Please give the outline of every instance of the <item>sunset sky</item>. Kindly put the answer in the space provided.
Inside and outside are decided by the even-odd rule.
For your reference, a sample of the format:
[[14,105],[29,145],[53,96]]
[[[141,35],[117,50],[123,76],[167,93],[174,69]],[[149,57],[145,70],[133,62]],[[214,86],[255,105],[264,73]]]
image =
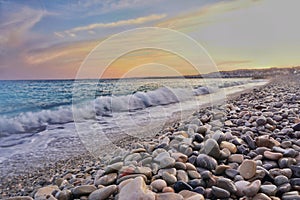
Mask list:
[[[115,34],[136,28],[151,27],[168,28],[185,34],[200,43],[220,70],[230,70],[244,68],[290,67],[300,65],[300,28],[299,24],[300,14],[300,0],[229,0],[225,1],[211,0],[192,0],[186,1],[176,0],[77,0],[55,1],[41,0],[0,0],[0,79],[64,79],[75,78],[78,70],[86,56],[101,42]],[[146,49],[138,52],[130,52],[114,62],[106,71],[104,78],[128,76],[163,76],[181,74],[194,74],[198,73],[185,60],[171,53],[160,50]],[[122,45],[131,46],[130,40],[123,39],[120,43],[116,42],[106,54],[111,54]],[[163,38],[156,36],[147,36],[142,40],[155,40],[161,42],[165,42]],[[92,70],[85,76],[89,78],[98,78]],[[99,60],[97,67],[104,67]]]

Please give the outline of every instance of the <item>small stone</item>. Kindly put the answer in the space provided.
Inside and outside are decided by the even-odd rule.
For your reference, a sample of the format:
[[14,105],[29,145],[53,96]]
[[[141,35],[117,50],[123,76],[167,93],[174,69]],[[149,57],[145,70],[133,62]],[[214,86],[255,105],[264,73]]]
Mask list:
[[256,123],[258,126],[262,126],[266,124],[267,120],[264,116],[261,116],[257,118]]
[[280,143],[272,138],[269,138],[265,136],[261,136],[257,137],[255,141],[256,141],[256,145],[259,147],[263,147],[272,148],[275,146],[280,146]]
[[277,153],[269,151],[265,151],[264,153],[264,157],[271,160],[278,160],[284,156],[280,153]]
[[225,171],[226,170],[232,168],[228,165],[220,164],[222,165],[218,165],[215,170],[215,175],[222,175]]
[[118,172],[123,166],[123,162],[118,162],[116,163],[115,163],[111,165],[109,165],[104,169],[106,174],[109,174],[114,172]]
[[292,171],[294,176],[298,178],[300,178],[300,165],[298,164],[299,165],[294,165],[290,166],[290,167]]
[[147,150],[145,148],[141,147],[140,148],[134,149],[130,152],[131,154],[138,153],[146,152]]
[[104,200],[108,198],[114,193],[115,193],[118,187],[115,185],[112,185],[96,190],[89,195],[88,200]]
[[281,158],[278,162],[279,167],[282,168],[290,168],[291,165],[296,164],[297,160],[296,162],[296,159],[292,158]]
[[162,191],[164,193],[171,193],[169,192],[174,193],[175,192],[173,188],[171,187],[164,187]]
[[196,187],[193,191],[199,194],[205,195],[206,191],[207,190],[203,187],[201,186],[197,186],[199,187]]
[[188,176],[192,179],[200,179],[201,177],[201,175],[196,171],[192,170],[188,170],[187,172]]
[[178,152],[174,153],[172,153],[171,156],[172,157],[174,158],[176,162],[180,162],[185,163],[187,162],[188,158],[185,154]]
[[221,150],[222,149],[226,148],[232,153],[236,153],[237,151],[237,147],[233,144],[229,142],[225,141],[222,141],[220,145]]
[[186,164],[181,162],[176,162],[174,166],[174,168],[178,169],[179,171],[179,169],[184,170],[186,170]]
[[291,189],[291,185],[288,183],[286,183],[278,187],[278,192],[281,193],[285,193],[290,191]]
[[251,160],[244,160],[242,164],[239,166],[238,170],[241,176],[246,179],[250,179],[251,178],[255,175],[257,166],[256,162]]
[[[157,194],[156,195],[156,200],[181,200],[185,199],[179,194],[173,193],[159,193]],[[135,197],[134,199],[136,199]]]
[[278,176],[276,176],[274,180],[274,183],[278,186],[282,185],[289,182],[289,180],[286,176],[280,175]]
[[140,177],[144,179],[146,182],[147,178],[145,175],[141,174],[130,174],[132,175],[127,175],[117,179],[116,184],[119,184],[124,181],[130,179],[134,179],[138,177]]
[[154,158],[154,162],[157,162],[159,164],[159,168],[170,168],[174,166],[176,161],[175,160],[174,158],[171,158],[168,152],[163,152],[159,154]]
[[174,191],[177,193],[183,190],[187,190],[192,191],[193,189],[191,186],[186,183],[182,181],[179,181],[175,183],[174,186]]
[[227,169],[226,168],[225,173],[228,177],[232,179],[239,174],[238,170],[234,169]]
[[270,169],[269,172],[272,177],[275,177],[279,175],[283,175],[289,178],[291,178],[293,173],[291,169],[287,168],[282,169],[276,168],[274,169]]
[[294,132],[295,131],[300,131],[300,123],[299,123],[295,125],[293,127]]
[[205,126],[201,126],[197,128],[199,129],[196,131],[200,134],[204,135],[207,131],[207,128]]
[[228,198],[230,197],[230,193],[224,189],[214,186],[212,186],[212,194],[217,198]]
[[155,193],[151,192],[153,191],[148,190],[144,180],[142,177],[138,177],[136,178],[125,185],[120,191],[119,196],[119,200],[129,200],[138,199],[151,200],[155,200]]
[[[247,187],[250,185],[250,182],[242,180],[238,181],[237,182],[236,180],[235,185],[237,189],[236,195],[240,197],[245,195],[244,192],[244,191],[248,189]],[[254,193],[253,195],[255,195]]]
[[83,186],[78,186],[72,189],[72,191],[71,191],[74,197],[77,198],[81,196],[87,196],[97,189],[94,185],[81,185]]
[[163,189],[163,188],[167,187],[167,185],[166,181],[162,180],[163,179],[159,179],[154,181],[150,184],[155,191],[162,191]]
[[173,175],[167,172],[163,172],[162,177],[167,183],[169,185],[173,185],[177,180],[177,178]]
[[292,178],[290,181],[291,186],[297,190],[297,188],[299,192],[300,186],[300,178]]
[[162,176],[164,172],[166,172],[173,175],[176,175],[177,170],[174,168],[170,168],[166,169],[161,169],[158,171],[158,175],[161,176]]
[[182,196],[183,196],[184,200],[204,200],[204,199],[203,195],[202,195],[198,193],[186,190],[184,190],[178,193]]
[[192,164],[190,163],[186,163],[186,170],[190,170],[197,171],[196,167]]
[[250,197],[255,196],[258,192],[260,188],[261,184],[261,181],[259,180],[255,180],[257,181],[253,181],[250,185],[249,184],[243,192],[246,196]]
[[220,177],[222,178],[217,179],[217,183],[216,186],[225,190],[231,193],[236,193],[237,191],[237,189],[233,181],[229,179],[225,178]]
[[217,165],[217,161],[212,157],[209,156],[205,154],[199,154],[196,161],[198,167],[204,168],[209,170],[213,170],[215,169]]
[[202,153],[206,154],[215,158],[219,158],[220,154],[220,149],[218,144],[216,140],[212,139],[207,139],[209,140],[206,140],[203,147],[200,151]]
[[254,141],[250,135],[246,135],[244,139],[247,143],[251,149],[255,149],[256,147],[255,141]]
[[59,200],[70,200],[72,196],[72,194],[70,190],[62,190],[64,191],[60,191],[56,193],[55,198],[57,198]]
[[244,156],[241,154],[232,154],[234,155],[230,155],[228,159],[229,162],[232,162],[239,163],[239,164],[243,162],[244,160]]
[[277,191],[277,186],[271,184],[269,185],[261,185],[261,188],[260,188],[263,193],[268,195],[269,196],[275,196],[275,195]]
[[195,188],[199,186],[205,185],[205,183],[203,179],[194,179],[192,180],[191,180],[187,183],[193,188]]
[[58,186],[50,185],[52,186],[41,187],[43,188],[38,189],[34,196],[34,199],[45,200],[47,199],[48,198],[46,197],[51,195],[52,197],[52,192],[55,190],[59,190]]

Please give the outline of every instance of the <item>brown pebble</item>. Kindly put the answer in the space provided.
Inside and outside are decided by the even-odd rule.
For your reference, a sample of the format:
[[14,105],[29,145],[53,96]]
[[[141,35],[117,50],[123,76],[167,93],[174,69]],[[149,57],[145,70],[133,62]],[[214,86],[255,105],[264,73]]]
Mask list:
[[162,191],[164,193],[168,193],[169,192],[174,193],[174,189],[171,187],[164,187]]

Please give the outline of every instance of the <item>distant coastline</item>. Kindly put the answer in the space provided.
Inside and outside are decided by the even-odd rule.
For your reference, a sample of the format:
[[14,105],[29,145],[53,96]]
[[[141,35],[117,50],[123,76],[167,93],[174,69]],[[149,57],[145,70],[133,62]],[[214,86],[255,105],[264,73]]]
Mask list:
[[[137,77],[115,78],[108,78],[98,79],[103,81],[108,80],[118,80],[122,79],[126,80],[139,79],[177,79],[188,78],[186,79],[201,78],[265,78],[283,75],[295,74],[299,74],[300,72],[300,66],[295,66],[297,67],[280,68],[274,67],[262,69],[241,69],[226,71],[213,72],[205,74],[186,75],[180,76],[153,76]],[[64,81],[87,80],[99,80],[95,78],[75,79],[69,79],[65,78],[67,79],[19,79],[21,80],[15,79],[17,80],[1,79],[0,81]]]

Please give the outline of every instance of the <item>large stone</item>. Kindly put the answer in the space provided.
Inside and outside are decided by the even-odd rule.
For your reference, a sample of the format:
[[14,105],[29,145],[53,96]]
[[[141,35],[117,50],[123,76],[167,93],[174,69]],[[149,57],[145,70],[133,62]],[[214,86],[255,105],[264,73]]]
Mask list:
[[147,189],[144,179],[142,177],[138,177],[128,183],[123,187],[122,188],[119,194],[119,200],[137,200],[141,199],[146,200],[155,200],[155,193]]
[[96,190],[89,195],[88,200],[104,200],[111,196],[114,192],[115,193],[118,187],[115,185],[112,185]]
[[41,187],[43,188],[38,189],[34,196],[34,199],[41,200],[46,200],[48,195],[49,196],[51,195],[52,197],[52,192],[55,190],[59,190],[58,186],[50,185],[52,186]]
[[87,196],[97,189],[94,185],[81,185],[83,186],[78,186],[74,188],[71,190],[73,195],[75,198],[79,198],[81,196]]
[[112,174],[108,174],[102,177],[95,181],[95,185],[103,185],[105,186],[113,184],[116,180],[118,175],[116,174],[118,173],[110,173]]
[[242,164],[239,166],[238,170],[240,174],[243,178],[248,179],[252,178],[255,174],[256,173],[257,163],[255,161],[251,160],[244,160]]

